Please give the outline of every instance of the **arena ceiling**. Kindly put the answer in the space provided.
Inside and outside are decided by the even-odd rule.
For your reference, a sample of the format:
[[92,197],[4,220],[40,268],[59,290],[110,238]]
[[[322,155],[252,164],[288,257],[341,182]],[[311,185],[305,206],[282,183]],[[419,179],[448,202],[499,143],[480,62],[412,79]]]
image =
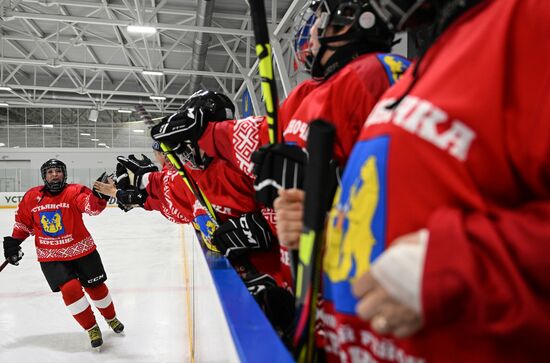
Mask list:
[[[41,107],[82,108],[102,110],[130,110],[139,102],[156,111],[168,111],[176,109],[189,95],[199,88],[207,88],[225,92],[238,103],[245,89],[254,89],[251,95],[256,110],[259,105],[259,81],[249,6],[247,0],[61,0],[0,0],[0,103],[6,103],[11,107]],[[293,54],[291,35],[293,22],[306,0],[265,0],[280,91],[283,96],[290,90]],[[131,33],[132,26],[148,26],[154,29],[153,34]]]

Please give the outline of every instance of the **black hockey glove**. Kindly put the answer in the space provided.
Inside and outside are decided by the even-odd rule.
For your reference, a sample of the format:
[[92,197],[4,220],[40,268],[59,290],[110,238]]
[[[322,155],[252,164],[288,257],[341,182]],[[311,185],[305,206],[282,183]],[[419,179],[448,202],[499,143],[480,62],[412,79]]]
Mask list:
[[200,109],[189,108],[180,111],[162,119],[162,121],[151,129],[151,135],[154,140],[165,143],[175,152],[182,153],[186,144],[196,144],[206,129],[208,123]]
[[286,345],[288,346],[292,346],[292,339],[294,335],[295,299],[293,295],[287,290],[278,286],[269,286],[261,290],[253,296],[273,327]]
[[134,207],[138,206],[143,207],[149,194],[144,190],[140,190],[131,188],[126,190],[118,189],[116,194],[117,202],[123,206],[119,206],[122,210],[127,211],[131,210]]
[[265,289],[272,287],[276,287],[277,285],[276,280],[268,274],[256,273],[251,276],[249,276],[243,279],[245,285],[252,296],[255,296]]
[[213,243],[228,259],[233,259],[251,250],[260,251],[268,250],[271,246],[272,242],[275,238],[271,231],[268,223],[259,211],[254,213],[247,213],[237,218],[232,218],[218,227],[213,236]]
[[[141,181],[143,177],[146,173],[158,171],[158,167],[146,156],[142,154],[142,159],[138,159],[132,154],[127,157],[119,156],[117,157],[117,161],[124,167],[125,167],[128,175],[129,185],[134,187],[137,189],[141,188]],[[117,178],[119,173],[117,164]]]
[[[92,191],[95,196],[99,198],[103,199],[107,201],[110,199],[110,196],[102,194],[98,192],[94,189],[92,187]],[[97,181],[99,181],[103,183],[107,183],[108,181],[109,175],[106,174],[106,172],[103,172],[97,179]]]
[[19,265],[19,261],[21,260],[24,255],[21,249],[20,244],[23,242],[10,236],[6,236],[3,241],[4,255],[5,259],[12,265]]
[[128,171],[120,161],[116,168],[116,172],[115,183],[117,187],[117,193],[116,195],[118,207],[125,212],[127,212],[137,206],[143,207],[148,196],[147,191],[136,189],[136,186],[131,185]]
[[283,144],[272,144],[263,146],[251,155],[251,160],[254,164],[253,171],[256,176],[254,183],[254,188],[256,192],[256,200],[268,207],[273,207],[273,202],[278,195],[278,189],[303,188],[304,174],[305,166],[307,162],[307,155],[301,148],[295,145]]

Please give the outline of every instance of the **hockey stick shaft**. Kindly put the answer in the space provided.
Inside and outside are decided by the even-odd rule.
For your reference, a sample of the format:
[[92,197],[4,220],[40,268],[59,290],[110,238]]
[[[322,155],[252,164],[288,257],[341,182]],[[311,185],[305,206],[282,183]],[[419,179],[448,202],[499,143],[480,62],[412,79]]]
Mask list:
[[[283,141],[282,133],[279,131],[277,115],[278,99],[277,88],[275,79],[272,58],[272,49],[270,44],[264,0],[250,0],[251,15],[255,38],[256,46],[256,51],[259,61],[259,71],[261,78],[262,93],[267,113],[269,140],[270,144],[277,143]],[[296,277],[298,254],[296,250],[290,250],[289,256],[292,276],[292,280],[296,281]]]
[[259,61],[259,73],[261,77],[261,85],[264,102],[266,107],[269,132],[269,139],[271,144],[276,143],[281,141],[280,133],[278,129],[277,112],[278,102],[277,89],[274,76],[274,72],[272,60],[272,49],[269,40],[269,34],[267,24],[264,0],[250,0],[251,15],[255,38],[256,46],[256,51]]
[[[174,167],[182,178],[184,182],[194,196],[204,208],[209,218],[214,224],[216,228],[220,225],[212,206],[202,191],[188,173],[179,158],[169,146],[161,142],[160,145],[162,150],[168,158],[170,162]],[[149,128],[153,127],[154,123],[150,114],[144,107],[143,105],[136,105],[135,108],[140,117]],[[204,242],[210,250],[220,252],[217,248],[205,238]]]
[[317,302],[317,297],[319,290],[322,266],[321,261],[322,237],[326,213],[329,203],[330,194],[326,187],[325,181],[329,179],[331,173],[329,164],[331,159],[335,132],[334,126],[321,120],[315,120],[310,125],[307,149],[309,156],[305,179],[304,226],[300,239],[299,256],[296,285],[296,301],[297,325],[294,339],[295,349],[295,356],[298,362],[315,362],[315,325]]
[[178,173],[183,179],[185,183],[194,196],[205,209],[210,218],[215,222],[217,228],[219,223],[212,205],[199,187],[187,172],[187,171],[181,162],[178,156],[173,152],[171,148],[165,144],[161,142],[160,144],[161,148],[167,157]]
[[8,261],[6,259],[0,266],[0,272],[8,265]]

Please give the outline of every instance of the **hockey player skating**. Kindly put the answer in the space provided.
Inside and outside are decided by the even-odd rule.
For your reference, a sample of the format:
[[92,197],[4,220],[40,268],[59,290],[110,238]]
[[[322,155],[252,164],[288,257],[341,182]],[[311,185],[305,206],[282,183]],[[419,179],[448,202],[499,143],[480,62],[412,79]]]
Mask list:
[[88,187],[77,184],[67,184],[67,171],[64,163],[56,159],[50,159],[41,166],[41,173],[44,185],[32,188],[26,192],[17,209],[12,235],[4,237],[3,245],[6,261],[17,266],[23,255],[20,245],[29,235],[34,235],[37,257],[45,277],[52,291],[61,293],[66,306],[77,322],[88,332],[92,347],[97,348],[103,344],[101,331],[98,326],[89,302],[83,293],[83,288],[108,324],[117,333],[124,331],[124,325],[117,319],[114,306],[105,281],[107,276],[95,244],[82,219],[82,214],[96,215],[102,212],[106,206],[107,200],[95,194]]
[[[372,361],[385,362],[542,362],[548,360],[547,343],[550,339],[550,310],[548,269],[550,258],[546,244],[550,239],[550,158],[550,69],[536,65],[549,62],[550,3],[526,0],[443,1],[439,0],[371,0],[373,5],[393,28],[401,30],[428,23],[434,28],[437,39],[409,73],[384,95],[367,120],[347,166],[329,218],[325,259],[324,288],[327,303],[323,319],[331,322],[327,349],[333,361],[356,362]],[[292,221],[280,218],[278,228]]]

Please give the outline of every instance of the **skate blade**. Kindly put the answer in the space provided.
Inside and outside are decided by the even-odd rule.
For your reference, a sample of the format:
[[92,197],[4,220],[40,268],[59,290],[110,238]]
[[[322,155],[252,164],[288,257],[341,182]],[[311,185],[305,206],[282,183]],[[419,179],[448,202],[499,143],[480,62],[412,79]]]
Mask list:
[[101,353],[102,349],[102,346],[97,346],[99,347],[92,347],[92,351],[96,353]]

